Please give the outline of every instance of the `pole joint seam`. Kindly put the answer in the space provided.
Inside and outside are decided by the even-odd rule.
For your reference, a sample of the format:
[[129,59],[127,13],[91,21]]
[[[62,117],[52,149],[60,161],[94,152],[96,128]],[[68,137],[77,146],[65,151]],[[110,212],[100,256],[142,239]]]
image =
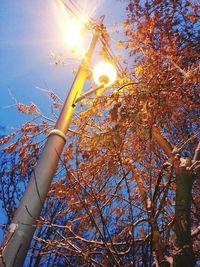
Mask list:
[[65,143],[66,141],[66,136],[62,131],[58,129],[55,129],[51,131],[50,132],[48,136],[52,135],[56,135],[61,137],[64,141]]

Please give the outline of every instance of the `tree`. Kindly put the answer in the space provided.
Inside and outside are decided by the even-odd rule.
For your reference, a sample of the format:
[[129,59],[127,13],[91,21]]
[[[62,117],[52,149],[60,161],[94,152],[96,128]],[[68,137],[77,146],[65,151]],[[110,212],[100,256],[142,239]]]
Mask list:
[[[180,152],[185,146],[187,142],[178,150],[175,142],[188,139],[198,128],[198,114],[197,110],[199,105],[197,98],[198,82],[197,74],[199,71],[198,60],[199,48],[198,43],[199,33],[198,28],[199,8],[198,4],[187,1],[146,1],[141,3],[138,1],[131,1],[127,7],[128,13],[128,18],[125,23],[126,33],[129,39],[127,45],[131,49],[130,54],[134,56],[136,66],[135,73],[139,80],[143,82],[147,88],[147,97],[153,97],[153,106],[158,104],[157,112],[161,111],[160,115],[152,116],[148,119],[157,125],[160,125],[163,131],[169,135],[168,144],[161,142],[161,146],[165,151],[169,158],[172,157],[169,153],[175,154]],[[185,158],[180,158],[180,154],[174,157],[181,161],[173,164],[176,174],[176,199],[175,218],[174,222],[175,226],[175,232],[179,249],[188,250],[177,254],[175,262],[179,266],[192,266],[192,258],[190,233],[190,211],[192,194],[193,174],[189,173],[192,164],[191,160],[192,150],[186,150]],[[188,106],[192,97],[194,99],[193,104],[194,109]],[[155,139],[159,138],[159,133],[152,133]],[[193,164],[200,159],[195,156],[193,160]],[[144,110],[148,116],[148,103]],[[170,144],[176,145],[171,151]],[[163,105],[162,101],[168,102]],[[197,123],[193,124],[194,119]],[[173,140],[175,135],[177,139]]]
[[[67,135],[67,143],[56,178],[51,187],[45,206],[37,223],[37,229],[26,266],[36,266],[40,264],[44,266],[85,266],[171,266],[194,266],[198,258],[198,212],[200,146],[199,139],[199,102],[198,98],[199,82],[198,77],[199,67],[198,57],[199,51],[198,40],[199,36],[198,27],[199,8],[195,2],[181,1],[149,1],[128,1],[127,18],[124,23],[126,40],[120,41],[130,53],[115,90],[109,90],[103,95],[81,102],[79,112],[73,119],[70,130]],[[9,183],[9,192],[15,192],[14,181],[6,178],[13,177],[12,170],[19,178],[32,168],[29,159],[34,159],[41,149],[38,135],[44,136],[52,126],[40,113],[34,104],[28,107],[18,102],[19,112],[33,114],[36,121],[28,122],[21,127],[19,134],[1,138],[4,151],[8,156],[15,152],[14,156],[17,160],[14,165],[11,161],[6,166],[10,169],[3,172],[5,179],[2,189],[7,197],[6,189]],[[55,108],[60,108],[59,98],[50,90],[49,95]],[[6,197],[3,206],[9,205]],[[103,52],[107,51],[105,45]],[[16,200],[11,196],[12,202]]]

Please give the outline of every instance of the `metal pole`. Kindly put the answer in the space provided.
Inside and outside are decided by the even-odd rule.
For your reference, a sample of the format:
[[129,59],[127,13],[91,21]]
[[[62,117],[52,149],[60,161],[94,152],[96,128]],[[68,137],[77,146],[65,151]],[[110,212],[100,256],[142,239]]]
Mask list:
[[80,95],[83,86],[88,74],[88,68],[91,57],[98,39],[98,30],[95,30],[90,46],[80,66],[76,76],[57,122],[54,130],[50,132],[46,143],[44,149],[38,162],[32,173],[30,180],[19,206],[9,227],[8,232],[4,239],[1,249],[2,253],[0,261],[0,266],[9,267],[22,267],[28,251],[35,229],[35,223],[40,214],[42,207],[44,203],[53,177],[54,177],[58,163],[66,141],[66,133],[70,124],[73,113],[74,113],[76,100]]

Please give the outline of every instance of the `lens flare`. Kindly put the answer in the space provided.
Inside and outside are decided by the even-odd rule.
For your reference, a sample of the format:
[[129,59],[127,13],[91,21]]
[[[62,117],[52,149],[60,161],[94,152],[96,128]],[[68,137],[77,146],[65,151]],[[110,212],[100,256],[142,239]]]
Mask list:
[[65,34],[65,41],[69,48],[77,50],[81,50],[83,46],[83,36],[84,26],[86,23],[86,19],[84,16],[80,16],[79,19],[69,18],[71,17],[66,17],[66,22],[65,27],[66,25]]
[[110,63],[108,62],[101,62],[97,65],[96,65],[93,71],[93,77],[96,84],[100,85],[104,84],[104,85],[108,86],[112,84],[113,84],[116,79],[117,75],[115,67]]
[[55,11],[54,11],[57,16],[58,32],[60,35],[62,40],[61,41],[61,45],[63,44],[69,51],[73,52],[74,56],[76,56],[82,58],[84,54],[85,48],[85,43],[87,40],[88,34],[86,30],[86,26],[88,23],[89,19],[88,15],[84,13],[84,10],[80,10],[83,11],[76,14],[78,15],[74,15],[69,12],[68,13],[65,6],[61,1],[56,3],[55,7]]

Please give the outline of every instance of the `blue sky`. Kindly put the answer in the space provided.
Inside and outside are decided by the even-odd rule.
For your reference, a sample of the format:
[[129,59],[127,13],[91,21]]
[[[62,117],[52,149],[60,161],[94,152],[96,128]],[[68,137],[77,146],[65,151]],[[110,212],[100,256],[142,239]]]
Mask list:
[[[60,97],[64,98],[73,79],[72,70],[77,68],[79,61],[75,60],[67,60],[74,57],[65,43],[63,36],[62,14],[58,8],[58,0],[36,0],[32,1],[28,0],[21,0],[17,1],[9,0],[0,0],[0,97],[0,125],[4,127],[7,133],[11,128],[18,126],[27,118],[16,112],[16,107],[12,106],[15,103],[9,94],[8,90],[10,90],[15,98],[20,101],[29,104],[33,101],[37,104],[42,111],[48,116],[49,105],[47,97],[35,88],[38,87],[49,89],[53,88],[57,92]],[[91,1],[87,0],[77,1],[81,3],[83,10],[85,9],[95,19],[102,15],[105,15],[105,24],[110,32],[115,21],[121,21],[123,12],[121,2],[114,0],[98,0]],[[57,54],[61,53],[65,59],[66,66],[54,66],[50,57],[50,52]],[[114,48],[115,42],[112,43]],[[66,0],[66,3],[70,2]]]

